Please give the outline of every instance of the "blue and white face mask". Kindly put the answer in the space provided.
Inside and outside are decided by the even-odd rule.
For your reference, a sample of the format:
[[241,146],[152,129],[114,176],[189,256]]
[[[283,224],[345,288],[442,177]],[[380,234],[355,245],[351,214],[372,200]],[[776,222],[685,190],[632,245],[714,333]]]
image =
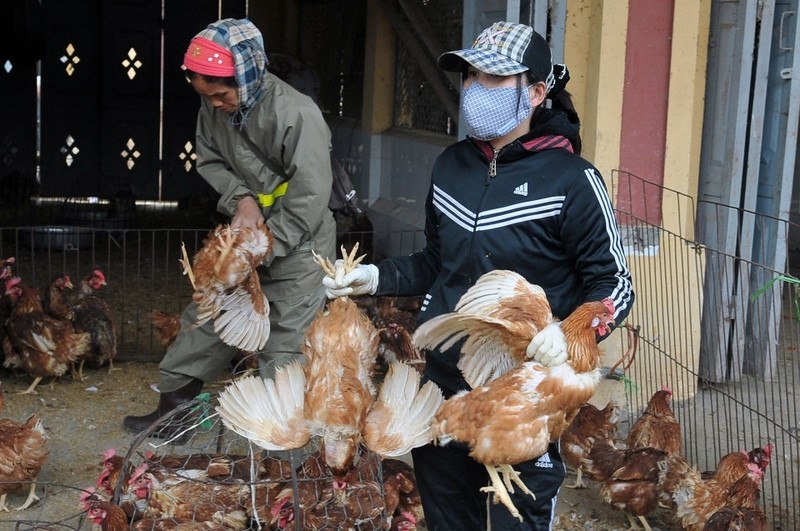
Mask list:
[[501,137],[507,134],[528,118],[531,113],[532,107],[528,93],[529,87],[523,87],[521,93],[518,87],[507,87],[487,88],[477,82],[473,82],[469,87],[462,89],[462,106],[468,135],[474,138],[486,141]]

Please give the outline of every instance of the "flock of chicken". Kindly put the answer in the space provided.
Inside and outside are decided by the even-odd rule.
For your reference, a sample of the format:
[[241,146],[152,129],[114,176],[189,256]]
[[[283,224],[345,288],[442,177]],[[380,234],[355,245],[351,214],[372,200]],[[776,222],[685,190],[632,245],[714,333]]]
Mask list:
[[694,531],[712,531],[733,530],[766,531],[768,526],[760,504],[760,491],[763,474],[770,461],[773,445],[730,453],[721,458],[715,472],[701,472],[681,455],[682,438],[680,426],[670,407],[671,390],[665,387],[652,396],[645,410],[628,431],[625,448],[618,448],[614,441],[617,430],[619,408],[611,401],[601,410],[588,403],[582,406],[569,428],[561,436],[561,451],[566,463],[577,470],[577,478],[573,488],[584,488],[582,474],[599,483],[603,502],[626,513],[633,527],[637,527],[632,516],[637,516],[647,531],[650,527],[645,516],[660,507],[669,509],[675,520],[676,527]]
[[[512,271],[498,270],[483,275],[458,303],[454,312],[433,318],[416,329],[413,307],[399,307],[394,299],[332,299],[305,332],[304,362],[283,366],[272,380],[250,375],[238,378],[220,392],[216,412],[225,426],[267,452],[258,457],[211,454],[144,456],[136,467],[112,451],[106,452],[96,484],[80,498],[89,518],[105,531],[132,529],[246,530],[255,522],[269,529],[415,529],[423,517],[412,468],[397,458],[422,445],[456,442],[469,446],[471,456],[486,467],[492,483],[483,489],[521,520],[510,495],[516,488],[531,496],[513,466],[544,454],[549,443],[560,440],[565,461],[578,470],[577,487],[584,475],[599,483],[603,501],[648,525],[644,516],[661,505],[674,509],[677,522],[685,529],[734,529],[732,521],[747,529],[767,529],[759,504],[760,483],[773,446],[724,456],[713,474],[701,473],[680,454],[680,428],[670,409],[668,388],[656,393],[628,435],[626,449],[615,445],[617,407],[612,403],[600,411],[587,403],[601,380],[598,341],[614,325],[614,307],[607,301],[587,302],[560,322],[553,316],[544,291]],[[44,376],[58,377],[71,369],[78,379],[85,359],[111,365],[116,351],[113,322],[103,300],[91,294],[106,282],[101,270],[94,270],[82,283],[78,299],[68,303],[63,290],[72,286],[66,275],[54,281],[43,300],[10,271],[14,259],[6,259],[0,272],[6,287],[3,346],[7,366],[20,367],[36,379],[26,392],[32,392]],[[191,263],[184,251],[183,268],[194,286],[200,324],[211,320],[222,339],[248,353],[259,350],[269,335],[268,306],[254,271],[272,245],[269,232],[220,226],[212,231]],[[0,453],[7,445],[17,449],[17,467],[10,472],[0,466],[0,510],[5,509],[5,492],[35,478],[47,456],[46,437],[36,416],[21,424],[0,420]],[[472,389],[446,398],[432,382],[421,385],[425,349],[460,346],[459,368]],[[549,368],[526,357],[531,339],[552,325],[562,328],[569,361]],[[180,330],[176,316],[154,315],[166,346]],[[275,456],[284,451],[309,453],[298,467]],[[357,266],[360,259],[342,249],[345,271]],[[336,273],[327,258],[315,257],[328,276]],[[33,483],[23,509],[36,500]]]
[[[421,506],[411,467],[403,461],[392,459],[380,461],[365,455],[347,475],[354,485],[345,492],[337,489],[331,482],[319,451],[309,453],[294,470],[289,460],[263,455],[253,459],[246,455],[215,454],[161,455],[147,453],[135,467],[112,449],[104,454],[96,485],[85,490],[80,501],[90,520],[105,531],[181,529],[191,531],[196,529],[226,531],[256,528],[273,529],[412,529],[421,516]],[[120,485],[116,503],[112,502],[117,485]]]
[[98,268],[93,269],[81,282],[76,299],[70,301],[65,290],[74,288],[69,275],[63,274],[54,279],[42,296],[37,288],[25,284],[20,276],[13,276],[12,267],[15,261],[12,257],[0,261],[0,279],[4,284],[4,294],[0,300],[0,333],[4,358],[3,367],[24,371],[35,379],[23,394],[35,393],[35,389],[42,379],[49,377],[55,380],[71,369],[73,378],[83,381],[83,368],[86,362],[99,367],[107,363],[110,371],[114,370],[113,361],[117,352],[116,325],[108,303],[96,293],[107,284],[104,273]]
[[[0,336],[4,357],[4,367],[22,371],[33,377],[33,382],[22,394],[36,394],[35,388],[43,378],[50,377],[56,380],[70,370],[74,379],[83,380],[83,367],[87,360],[97,366],[108,364],[113,371],[113,360],[116,355],[116,332],[113,318],[107,303],[95,293],[106,284],[105,274],[96,268],[83,279],[77,296],[73,301],[67,298],[65,290],[73,288],[69,276],[64,274],[53,280],[42,298],[37,288],[26,285],[20,277],[13,275],[14,257],[0,260],[0,279],[4,284],[5,291],[0,300]],[[27,499],[17,510],[23,510],[39,499],[35,492],[37,476],[49,456],[48,437],[38,416],[33,415],[24,423],[0,418],[0,511],[9,511],[5,498],[9,492],[29,487]],[[0,412],[4,404],[4,395],[0,387]]]

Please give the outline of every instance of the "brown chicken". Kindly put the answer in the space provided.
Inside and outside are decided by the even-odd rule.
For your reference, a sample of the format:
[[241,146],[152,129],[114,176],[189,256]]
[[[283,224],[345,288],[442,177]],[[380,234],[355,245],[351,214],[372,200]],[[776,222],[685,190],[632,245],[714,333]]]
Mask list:
[[[291,463],[277,457],[266,455],[252,463],[249,456],[244,455],[212,453],[174,454],[159,455],[149,451],[144,454],[143,460],[149,465],[172,471],[200,471],[204,476],[215,481],[275,479],[287,479],[291,477]],[[106,495],[112,496],[114,488],[121,476],[123,483],[128,481],[134,470],[133,464],[128,462],[123,473],[123,456],[117,455],[115,449],[111,448],[103,452],[101,464],[102,468],[96,486],[102,488]],[[255,475],[252,479],[251,473]]]
[[763,471],[757,464],[749,464],[748,473],[735,482],[731,487],[724,506],[711,515],[703,528],[704,531],[737,531],[741,530],[754,531],[767,531],[768,527],[767,520],[760,503],[760,489]]
[[676,507],[676,515],[684,529],[692,531],[702,530],[711,516],[725,506],[731,487],[742,478],[753,472],[754,468],[763,472],[768,465],[769,459],[762,459],[763,455],[759,451],[749,452],[742,451],[728,453],[720,459],[715,474],[711,479],[703,480],[700,473],[695,469],[688,472],[668,471],[666,475],[667,489],[671,494]]
[[[153,310],[150,315],[153,328],[157,339],[162,346],[166,349],[171,345],[181,330],[180,314],[176,313],[173,314],[157,310]],[[241,372],[258,370],[258,356],[251,353],[238,349],[231,362],[231,373],[236,374]]]
[[146,506],[146,502],[139,499],[133,491],[129,481],[135,470],[134,466],[130,461],[126,462],[123,456],[116,454],[115,449],[111,448],[102,453],[101,470],[96,481],[97,494],[111,500],[117,495],[117,503],[129,519],[136,516],[140,517]]
[[[258,488],[264,479],[273,480],[291,478],[291,467],[289,463],[279,458],[266,455],[252,464],[252,472],[256,475],[251,479],[251,461],[249,456],[211,453],[157,455],[152,452],[146,452],[142,461],[149,466],[169,472],[177,473],[188,478],[199,477],[212,481],[221,482],[243,481],[247,483],[255,481]],[[103,452],[102,469],[96,482],[99,493],[111,499],[114,495],[116,487],[120,484],[119,505],[130,519],[135,515],[141,516],[146,510],[146,502],[142,502],[133,492],[130,479],[136,469],[130,461],[123,466],[124,457],[117,454],[112,448]]]
[[186,471],[182,470],[177,471],[159,467],[143,462],[134,471],[129,481],[131,490],[140,501],[147,503],[141,509],[143,517],[159,518],[168,517],[181,520],[212,523],[233,530],[245,529],[249,522],[246,506],[250,497],[250,487],[242,481],[222,482],[214,482],[201,470]]
[[416,518],[411,513],[403,513],[394,517],[393,516],[389,529],[391,531],[414,531],[418,529]]
[[[28,487],[28,496],[24,503],[14,510],[22,510],[27,508],[35,501],[40,499],[35,492],[36,480],[41,469],[49,456],[48,437],[38,416],[32,414],[25,423],[20,423],[7,419],[0,419],[0,512],[10,510],[6,503],[7,494]],[[0,383],[0,413],[4,408],[4,394]]]
[[[296,449],[306,445],[312,436],[319,437],[325,450],[326,463],[335,476],[343,478],[349,470],[355,456],[367,414],[375,399],[376,391],[372,379],[376,354],[377,334],[372,324],[349,299],[343,298],[329,302],[327,313],[321,313],[307,329],[303,349],[306,361],[305,366],[295,363],[278,370],[274,383],[255,376],[239,380],[220,394],[218,410],[227,426],[268,450]],[[284,411],[259,411],[268,415],[264,420],[257,417],[258,410],[241,410],[244,404],[266,403],[280,407]],[[252,436],[268,429],[267,434]]]
[[55,378],[62,376],[72,365],[83,357],[90,348],[90,334],[75,332],[69,323],[53,318],[44,312],[36,289],[24,285],[19,277],[13,277],[5,282],[6,293],[14,303],[14,308],[6,324],[8,336],[4,339],[3,346],[6,356],[4,367],[18,367],[34,377],[34,381],[22,394],[35,394],[35,388],[44,377],[49,376]]
[[[13,306],[12,302],[9,296],[4,293],[0,296],[0,341],[6,338],[6,322],[11,313]],[[15,262],[15,257],[9,257],[5,259],[0,259],[0,280],[4,283],[13,276],[13,271],[12,267]]]
[[272,236],[265,224],[259,229],[233,229],[228,225],[219,225],[207,235],[200,250],[194,255],[191,265],[184,247],[182,263],[194,289],[193,300],[198,304],[197,327],[212,320],[215,331],[225,343],[249,352],[256,352],[263,348],[269,336],[270,331],[268,302],[261,289],[257,268],[272,249]]
[[643,413],[631,427],[626,440],[628,448],[642,448],[647,447],[659,449],[669,453],[680,453],[682,444],[680,426],[670,406],[670,400],[673,392],[665,385],[661,390],[656,392],[649,401]]
[[[350,298],[342,297],[329,302],[326,312],[321,312],[306,331],[303,348],[305,366],[296,362],[278,370],[274,381],[253,376],[237,380],[220,393],[217,409],[223,422],[228,428],[268,450],[288,450],[302,447],[313,437],[318,438],[324,450],[325,462],[335,479],[337,488],[345,488],[347,475],[356,457],[359,444],[363,441],[373,452],[390,457],[399,455],[430,441],[429,421],[442,401],[441,391],[430,382],[419,388],[420,375],[407,365],[396,363],[389,369],[378,396],[373,377],[376,362],[378,336],[375,327]],[[351,255],[347,267],[354,267]]]
[[151,320],[156,337],[161,345],[167,349],[173,342],[181,330],[180,318],[180,314],[176,313],[169,313],[157,310],[151,311]]
[[[600,354],[596,337],[607,333],[614,323],[611,303],[599,301],[584,303],[561,323],[567,346],[568,362],[551,368],[534,361],[524,361],[526,349],[534,334],[552,321],[549,304],[540,287],[529,284],[522,276],[510,271],[496,270],[483,275],[456,305],[456,312],[436,317],[418,327],[414,337],[417,346],[447,348],[466,336],[459,365],[472,390],[454,395],[445,402],[436,414],[432,427],[434,439],[443,445],[455,440],[467,444],[472,457],[487,468],[493,485],[484,489],[505,505],[514,516],[521,519],[503,484],[513,480],[526,494],[531,494],[511,466],[544,455],[549,443],[558,440],[580,407],[591,398],[600,380]],[[498,474],[505,474],[505,482]]]
[[326,478],[309,480],[298,476],[297,493],[299,504],[295,505],[294,490],[288,483],[277,496],[277,500],[271,511],[273,524],[280,530],[298,529],[315,530],[365,529],[387,529],[391,518],[385,518],[384,498],[381,487],[377,480],[377,464],[374,455],[362,456],[354,467],[350,469],[344,480],[347,488],[337,488]]
[[[382,470],[385,484],[389,477],[396,479],[398,490],[398,502],[392,514],[403,518],[399,519],[397,523],[406,522],[402,527],[406,529],[413,529],[416,525],[424,526],[424,516],[420,494],[416,484],[416,479],[413,468],[405,462],[397,459],[383,459],[382,464]],[[387,512],[390,510],[389,501],[387,501]]]
[[117,486],[121,481],[124,486],[133,472],[134,468],[130,461],[124,466],[124,458],[116,453],[115,449],[111,448],[102,453],[101,466],[101,470],[96,481],[96,486],[102,494],[110,498],[114,496],[114,492]]
[[[769,443],[764,447],[757,447],[746,453],[747,459],[744,458],[744,452],[733,452],[722,457],[732,465],[723,468],[723,474],[728,473],[727,481],[734,481],[744,473],[746,466],[748,462],[756,464],[763,471],[768,467],[774,447],[774,443]],[[700,475],[703,480],[710,479],[716,476],[717,471],[705,471]]]
[[425,370],[425,360],[421,351],[414,346],[412,336],[416,329],[416,313],[400,306],[396,297],[382,297],[378,299],[376,314],[372,320],[378,331],[380,339],[378,349],[379,354],[387,365],[398,361],[410,364],[421,373]]
[[324,449],[325,462],[341,489],[345,487],[345,478],[354,461],[359,445],[362,441],[373,451],[387,457],[402,455],[414,447],[430,442],[429,421],[443,400],[440,390],[430,382],[419,388],[419,374],[411,367],[398,363],[392,364],[376,399],[370,368],[374,363],[376,335],[371,324],[348,299],[341,298],[331,302],[328,315],[322,315],[310,326],[306,336],[306,364],[293,363],[278,370],[274,381],[252,376],[241,379],[227,387],[220,395],[217,410],[226,426],[267,450],[286,450],[303,447],[313,437],[318,438]]
[[113,503],[98,496],[92,488],[89,488],[80,494],[80,505],[86,511],[87,517],[92,523],[103,531],[129,531],[129,525],[128,517],[121,507]]
[[665,471],[670,470],[676,475],[684,474],[693,468],[678,454],[672,454],[653,448],[617,449],[610,440],[590,437],[588,454],[581,460],[587,476],[600,483],[600,493],[602,501],[617,510],[624,511],[630,522],[632,528],[637,528],[633,516],[637,517],[647,531],[652,530],[645,516],[661,504],[668,502],[670,493],[665,488]]
[[54,318],[71,321],[73,317],[72,311],[64,290],[73,288],[74,287],[68,275],[65,273],[55,278],[48,287],[43,303],[43,307],[46,313]]
[[217,524],[176,518],[143,518],[131,523],[128,522],[128,517],[120,506],[109,501],[99,498],[90,491],[81,494],[81,504],[86,512],[89,520],[103,531],[230,531],[226,527]]
[[576,482],[565,487],[581,489],[587,486],[582,479],[582,460],[590,451],[590,438],[613,441],[617,431],[619,416],[619,408],[616,403],[610,401],[602,410],[589,403],[582,405],[569,425],[562,434],[560,440],[561,456],[566,464],[576,470]]
[[526,349],[533,337],[548,325],[555,322],[549,303],[541,287],[529,283],[519,274],[506,270],[495,270],[482,275],[472,287],[461,297],[453,312],[435,317],[421,325],[413,335],[414,344],[421,349],[439,348],[444,351],[465,338],[458,366],[470,386],[474,389],[506,373],[526,360]]
[[77,300],[72,306],[73,324],[77,332],[85,332],[89,334],[91,339],[91,347],[85,356],[79,361],[78,374],[79,380],[83,382],[83,367],[87,360],[96,367],[101,367],[107,362],[109,367],[109,373],[114,370],[113,363],[117,353],[117,340],[116,327],[113,315],[107,302],[96,293],[107,284],[106,278],[102,270],[96,268],[82,280]]

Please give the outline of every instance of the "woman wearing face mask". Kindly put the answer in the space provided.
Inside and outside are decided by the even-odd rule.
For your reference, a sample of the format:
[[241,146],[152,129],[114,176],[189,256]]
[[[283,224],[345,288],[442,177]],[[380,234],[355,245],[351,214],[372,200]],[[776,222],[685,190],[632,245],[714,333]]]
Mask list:
[[[444,53],[438,60],[441,69],[463,73],[462,107],[468,137],[446,149],[435,161],[426,207],[426,247],[418,253],[361,266],[338,280],[325,278],[328,298],[344,295],[426,295],[419,322],[453,311],[458,300],[482,274],[495,269],[512,269],[545,290],[554,315],[563,319],[583,302],[611,298],[616,309],[615,320],[619,324],[628,313],[635,298],[612,207],[601,175],[590,163],[580,157],[579,119],[564,88],[569,78],[565,65],[552,65],[550,49],[544,38],[527,25],[499,21],[481,33],[471,48]],[[493,503],[479,490],[489,482],[485,467],[469,457],[467,448],[452,445],[419,447],[412,452],[428,530],[483,529],[489,520],[493,529],[550,529],[558,492],[566,472],[556,444],[551,444],[548,453],[533,461],[514,466],[536,499],[518,491],[511,496],[524,521],[518,522],[503,505]],[[427,352],[425,376],[436,383],[447,396],[469,388],[457,367],[458,345],[450,350]],[[547,345],[533,351],[533,357],[549,366],[567,361],[564,349]]]

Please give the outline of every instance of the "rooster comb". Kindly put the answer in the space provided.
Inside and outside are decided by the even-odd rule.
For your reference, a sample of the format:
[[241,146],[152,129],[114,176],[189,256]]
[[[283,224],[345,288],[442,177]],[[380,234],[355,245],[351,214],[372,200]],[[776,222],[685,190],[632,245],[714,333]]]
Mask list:
[[610,298],[606,298],[602,300],[602,302],[608,310],[612,316],[615,314],[616,310],[613,302]]
[[80,495],[80,503],[85,507],[88,503],[94,496],[96,491],[94,487],[88,487],[82,491]]
[[9,279],[5,282],[5,289],[8,290],[21,283],[22,281],[21,277],[17,276],[16,276]]
[[768,457],[771,457],[772,452],[775,448],[775,444],[771,442],[770,442],[764,447],[764,451]]
[[131,484],[135,481],[139,479],[148,468],[147,462],[143,462],[135,469],[130,478],[128,483]]

